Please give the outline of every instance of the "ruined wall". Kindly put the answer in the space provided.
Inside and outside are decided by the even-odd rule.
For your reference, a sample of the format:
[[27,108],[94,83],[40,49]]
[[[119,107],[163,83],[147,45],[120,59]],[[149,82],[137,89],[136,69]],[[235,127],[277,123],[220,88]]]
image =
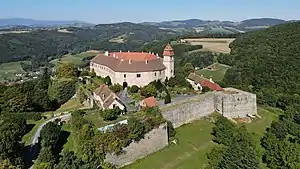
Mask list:
[[202,95],[196,96],[192,98],[184,100],[181,102],[177,102],[173,104],[172,103],[167,105],[162,108],[161,109],[163,117],[167,120],[172,122],[172,123],[175,128],[179,127],[184,124],[189,123],[195,120],[197,120],[201,118],[210,114],[215,111],[214,102],[214,93],[210,92]]
[[225,117],[232,118],[243,117],[247,117],[247,114],[252,114],[250,115],[257,114],[257,112],[256,95],[251,93],[232,88],[227,88],[226,87],[225,92],[217,92],[215,95],[215,103],[216,111],[220,113]]
[[106,157],[105,161],[115,165],[119,167],[130,164],[138,159],[144,158],[146,156],[159,150],[164,148],[164,147],[168,146],[168,140],[167,123],[163,124],[159,127],[160,128],[154,129],[145,135],[144,139],[143,139],[138,142],[134,142],[125,148],[124,149],[124,153],[118,156],[113,154],[108,154]]

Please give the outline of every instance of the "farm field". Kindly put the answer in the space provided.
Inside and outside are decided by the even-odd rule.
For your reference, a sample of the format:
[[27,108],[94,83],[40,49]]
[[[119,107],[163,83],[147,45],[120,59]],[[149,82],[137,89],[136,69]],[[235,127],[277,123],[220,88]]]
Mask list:
[[0,81],[11,80],[15,79],[16,78],[15,75],[16,74],[24,73],[25,72],[22,68],[20,63],[22,62],[20,61],[16,62],[14,62],[4,63],[0,64]]
[[76,65],[77,66],[78,66],[85,63],[84,59],[90,57],[97,55],[97,53],[93,52],[84,52],[77,54],[73,55],[69,54],[66,55],[61,58],[55,59],[49,62],[55,65],[57,65],[59,63],[72,63]]
[[[146,157],[130,165],[123,168],[124,169],[141,169],[139,168],[148,169],[195,169],[193,168],[202,169],[207,165],[208,161],[206,157],[207,153],[209,153],[211,149],[215,144],[212,141],[213,136],[211,135],[213,124],[206,120],[202,119],[176,129],[176,137],[178,141],[177,145],[170,144],[168,147]],[[258,150],[261,156],[262,151],[260,145],[259,139],[264,133],[266,128],[270,126],[271,122],[279,116],[275,109],[271,111],[271,110],[263,108],[259,108],[258,113],[263,119],[258,119],[249,124],[246,124],[246,126],[251,134],[252,134],[255,141],[258,146]],[[263,169],[265,167],[262,165]]]
[[202,51],[210,51],[216,53],[230,53],[230,51],[229,44],[235,40],[234,38],[197,38],[193,39],[182,39],[184,40],[192,45],[203,45],[203,47]]
[[222,81],[226,72],[230,67],[230,66],[222,64],[216,63],[213,64],[207,67],[200,70],[196,71],[197,74],[202,75],[207,78],[212,78],[213,80],[214,81],[219,82],[217,81]]

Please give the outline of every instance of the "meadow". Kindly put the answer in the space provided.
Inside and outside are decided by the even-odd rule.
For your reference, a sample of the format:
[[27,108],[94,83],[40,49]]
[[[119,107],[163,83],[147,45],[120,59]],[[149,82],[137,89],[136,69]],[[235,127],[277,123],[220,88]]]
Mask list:
[[216,63],[213,64],[207,67],[200,70],[196,71],[197,74],[202,75],[207,78],[212,78],[213,80],[213,81],[217,82],[222,81],[226,72],[230,67],[230,66],[222,64]]
[[87,62],[83,60],[86,58],[87,58],[97,55],[97,53],[93,52],[82,52],[82,53],[71,55],[73,54],[68,54],[63,56],[63,57],[55,59],[49,62],[55,65],[59,64],[60,63],[72,63],[76,65],[77,66],[81,65]]
[[[211,134],[213,125],[210,121],[206,119],[201,119],[203,120],[196,121],[190,124],[188,124],[176,129],[176,138],[178,141],[177,145],[172,144],[158,152],[152,154],[143,159],[139,160],[132,164],[123,168],[124,169],[141,169],[139,168],[148,169],[195,169],[193,168],[201,169],[208,165],[208,161],[206,155],[210,152],[212,147],[217,144],[211,141],[213,137]],[[266,128],[270,126],[271,122],[277,118],[280,111],[276,109],[271,109],[259,107],[258,114],[263,118],[254,120],[252,123],[246,124],[248,131],[252,134],[255,141],[257,145],[257,150],[260,156],[262,155],[262,149],[260,146],[260,138],[264,133]]]
[[22,68],[20,63],[22,62],[20,61],[16,62],[14,62],[4,63],[0,64],[0,81],[12,80],[16,79],[16,76],[14,75],[18,74],[25,73],[25,72]]

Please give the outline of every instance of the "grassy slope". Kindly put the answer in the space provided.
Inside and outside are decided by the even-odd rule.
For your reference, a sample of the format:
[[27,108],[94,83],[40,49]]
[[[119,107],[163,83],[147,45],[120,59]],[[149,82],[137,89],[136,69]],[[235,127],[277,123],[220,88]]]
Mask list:
[[0,81],[3,81],[5,77],[6,78],[10,79],[14,78],[15,73],[16,74],[23,73],[25,72],[22,68],[20,64],[22,62],[8,62],[10,63],[6,63],[0,64]]
[[32,138],[40,125],[48,119],[43,119],[38,121],[34,121],[30,120],[26,122],[29,124],[33,124],[35,125],[31,130],[30,132],[23,136],[22,141],[25,145],[26,146],[31,144]]
[[[124,168],[125,169],[137,169],[141,168],[146,169],[171,169],[175,168],[186,169],[197,168],[201,169],[207,164],[207,160],[206,155],[214,145],[215,143],[212,142],[212,135],[211,135],[213,124],[205,120],[200,120],[190,124],[186,125],[176,129],[177,133],[178,143],[177,145],[171,145],[164,149],[136,162],[135,163]],[[258,109],[260,116],[263,118],[254,121],[250,124],[246,125],[249,130],[249,132],[253,134],[253,137],[257,144],[257,148],[261,156],[262,150],[259,143],[261,137],[265,131],[266,127],[270,126],[272,120],[276,119],[278,115],[276,112],[278,110],[269,110],[260,108]]]
[[213,77],[212,78],[215,82],[222,81],[226,72],[230,66],[225,65],[217,63],[212,64],[214,65],[210,65],[210,67],[213,66],[215,66],[215,69],[214,70],[210,70],[206,68],[196,71],[197,74],[202,75],[207,78]]
[[71,63],[69,62],[76,64],[74,65],[79,65],[85,63],[81,60],[83,59],[90,56],[94,56],[95,54],[96,53],[82,52],[83,53],[73,55],[69,54],[66,55],[59,59],[55,59],[49,62],[55,65],[57,65],[59,63]]

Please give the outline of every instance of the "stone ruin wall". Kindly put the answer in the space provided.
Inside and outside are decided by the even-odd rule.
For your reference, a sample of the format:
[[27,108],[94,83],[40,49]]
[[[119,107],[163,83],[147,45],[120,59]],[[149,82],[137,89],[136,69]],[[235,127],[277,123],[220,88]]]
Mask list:
[[162,109],[162,114],[165,119],[172,122],[173,126],[176,128],[181,126],[181,125],[189,123],[195,120],[198,120],[205,116],[209,115],[215,111],[214,102],[214,93],[207,93],[202,95],[194,97],[195,98],[185,100],[185,102],[172,104],[163,108]]
[[215,95],[215,103],[216,111],[223,115],[224,117],[231,118],[240,118],[247,117],[247,114],[252,114],[250,115],[257,114],[257,112],[256,95],[254,94],[239,90],[231,88],[224,89],[227,90],[236,92],[238,93],[230,94],[223,93],[218,91]]
[[165,123],[161,125],[158,128],[154,129],[145,135],[143,139],[142,139],[138,142],[133,142],[128,146],[124,149],[124,153],[120,155],[110,154],[106,155],[106,157],[105,161],[117,166],[117,167],[121,167],[130,164],[139,159],[143,158],[148,155],[158,151],[162,149],[167,146],[168,146],[168,137],[167,124]]

